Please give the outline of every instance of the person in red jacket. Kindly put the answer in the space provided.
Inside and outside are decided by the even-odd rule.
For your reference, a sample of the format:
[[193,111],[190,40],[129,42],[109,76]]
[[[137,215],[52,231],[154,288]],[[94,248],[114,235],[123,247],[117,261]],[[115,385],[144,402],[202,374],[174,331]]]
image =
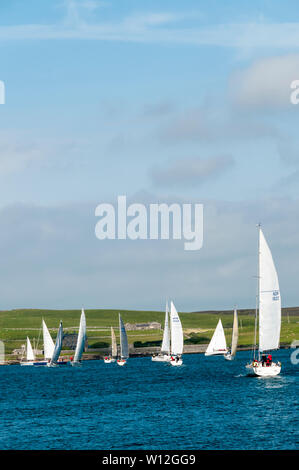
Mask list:
[[270,353],[267,358],[267,363],[269,360],[269,365],[271,365],[272,361],[272,356]]

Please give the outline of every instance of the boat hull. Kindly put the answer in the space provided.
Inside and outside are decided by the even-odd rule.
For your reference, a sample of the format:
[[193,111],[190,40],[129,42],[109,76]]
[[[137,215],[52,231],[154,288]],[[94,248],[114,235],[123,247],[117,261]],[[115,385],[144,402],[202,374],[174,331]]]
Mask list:
[[33,361],[29,361],[27,362],[20,362],[20,365],[23,366],[34,366],[34,362]]
[[117,364],[120,366],[124,366],[126,364],[126,360],[117,360]]
[[72,367],[82,367],[82,365],[81,361],[71,361],[70,363]]
[[171,359],[171,357],[167,355],[159,355],[155,356],[152,356],[151,360],[154,362],[169,362]]
[[225,355],[229,352],[226,350],[216,350],[212,352],[207,352],[206,351],[205,356],[212,356],[219,355],[217,356],[221,355]]
[[230,361],[233,360],[234,360],[234,356],[232,356],[232,355],[228,353],[229,354],[224,355],[224,357],[225,359]]
[[263,365],[259,363],[255,366],[251,364],[247,365],[247,369],[251,371],[251,373],[255,375],[255,376],[264,377],[273,377],[279,375],[281,371],[281,367],[280,363],[273,363],[269,366]]
[[48,367],[57,367],[61,365],[67,365],[68,361],[58,361],[57,363],[53,363],[49,362],[45,365]]
[[113,358],[106,358],[108,359],[104,358],[104,363],[109,364],[115,362],[115,359]]
[[181,358],[177,360],[176,359],[172,360],[171,359],[169,363],[173,366],[181,366],[183,364],[183,360]]

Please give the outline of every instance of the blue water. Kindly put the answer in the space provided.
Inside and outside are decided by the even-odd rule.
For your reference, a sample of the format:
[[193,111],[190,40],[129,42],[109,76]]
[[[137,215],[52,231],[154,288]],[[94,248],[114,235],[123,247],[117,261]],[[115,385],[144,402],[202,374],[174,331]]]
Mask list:
[[150,358],[130,359],[125,367],[120,367],[115,364],[106,365],[101,361],[85,361],[81,369],[64,366],[58,368],[7,366],[0,366],[0,449],[169,449],[294,449],[299,447],[299,422],[298,391],[299,365],[292,365],[290,358],[291,350],[283,350],[274,355],[283,363],[282,375],[274,378],[263,378],[247,377],[244,367],[251,352],[239,352],[235,361],[229,362],[220,357],[206,358],[202,355],[184,355],[184,366],[176,368],[163,363],[152,363]]

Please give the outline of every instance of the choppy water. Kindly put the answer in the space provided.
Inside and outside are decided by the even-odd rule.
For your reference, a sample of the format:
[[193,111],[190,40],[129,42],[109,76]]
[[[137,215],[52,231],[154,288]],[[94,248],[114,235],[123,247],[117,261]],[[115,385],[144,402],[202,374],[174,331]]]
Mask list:
[[101,361],[85,361],[81,369],[64,366],[58,368],[7,366],[0,367],[0,449],[218,449],[294,449],[299,447],[299,422],[298,389],[299,367],[291,364],[290,359],[291,350],[285,350],[273,355],[283,363],[282,375],[274,378],[247,378],[244,367],[250,356],[250,352],[238,353],[236,360],[229,362],[220,357],[206,358],[202,355],[184,355],[184,366],[176,368],[162,363],[152,363],[150,358],[130,359],[125,367],[120,367],[115,364],[106,365]]

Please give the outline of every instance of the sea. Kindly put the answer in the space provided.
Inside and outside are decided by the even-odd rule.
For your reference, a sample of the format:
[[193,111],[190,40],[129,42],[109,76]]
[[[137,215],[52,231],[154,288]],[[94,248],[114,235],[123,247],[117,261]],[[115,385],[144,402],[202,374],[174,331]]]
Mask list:
[[276,449],[299,449],[299,407],[298,402],[299,364],[295,364],[299,357],[294,350],[279,350],[272,357],[282,362],[282,374],[273,378],[248,377],[245,364],[250,360],[251,351],[238,352],[234,361],[226,361],[222,356],[206,357],[202,354],[183,355],[183,367],[173,367],[165,363],[152,362],[150,358],[130,358],[124,367],[119,367],[116,363],[106,364],[102,361],[84,361],[81,368],[74,368],[69,365],[53,368],[12,365],[0,367],[0,449],[35,450],[59,449],[72,450],[131,450],[138,449],[155,450]]

